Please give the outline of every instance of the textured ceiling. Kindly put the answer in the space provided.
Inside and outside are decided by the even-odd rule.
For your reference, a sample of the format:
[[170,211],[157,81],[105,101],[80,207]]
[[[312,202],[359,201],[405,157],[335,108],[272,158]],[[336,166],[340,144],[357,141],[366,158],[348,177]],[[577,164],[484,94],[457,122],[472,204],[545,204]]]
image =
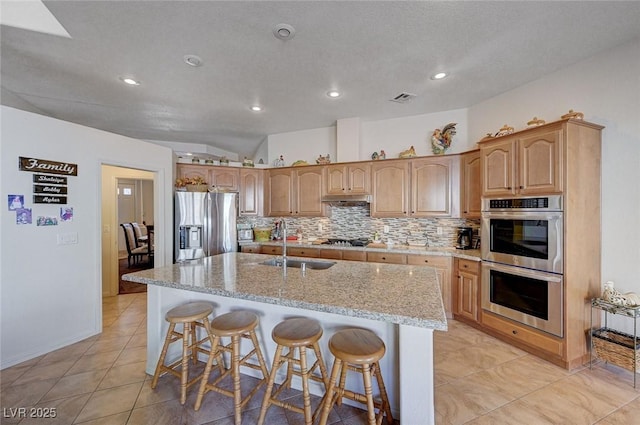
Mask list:
[[[509,2],[476,1],[454,2],[416,2],[120,1],[47,1],[43,2],[72,37],[66,38],[2,25],[1,30],[1,80],[4,104],[17,99],[50,116],[141,139],[207,144],[251,156],[265,135],[334,125],[338,118],[361,117],[363,121],[398,117],[468,107],[640,35],[640,2],[593,1]],[[294,38],[286,42],[273,37],[273,27],[286,22],[297,30]],[[195,69],[182,61],[186,53],[201,56],[205,65]],[[402,91],[418,95],[406,105],[388,101]],[[120,82],[119,76],[131,76],[141,80],[141,86],[131,87]],[[339,99],[329,99],[325,93],[335,87],[344,93]],[[436,82],[428,77],[441,70],[451,76]],[[248,110],[256,102],[265,108],[258,114]]]

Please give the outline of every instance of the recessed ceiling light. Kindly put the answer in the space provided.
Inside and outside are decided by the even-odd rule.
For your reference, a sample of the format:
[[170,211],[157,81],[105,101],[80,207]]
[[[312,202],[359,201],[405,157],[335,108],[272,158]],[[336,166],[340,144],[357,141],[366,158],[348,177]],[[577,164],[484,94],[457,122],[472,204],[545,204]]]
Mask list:
[[262,111],[262,107],[258,105],[254,105],[249,109],[254,112],[258,112]]
[[331,98],[336,98],[340,97],[341,93],[339,91],[335,90],[330,90],[332,91],[327,92],[327,96]]
[[287,24],[279,24],[274,27],[273,32],[274,36],[279,39],[284,40],[289,40],[293,38],[295,34],[295,29],[291,25]]
[[201,58],[199,56],[190,54],[189,55],[185,55],[183,58],[185,63],[191,66],[196,67],[202,66],[203,62]]
[[136,80],[129,77],[120,77],[121,81],[129,85],[133,85],[135,86],[140,85],[140,82]]
[[437,80],[445,78],[447,75],[446,73],[442,72],[435,74],[430,78],[433,80]]

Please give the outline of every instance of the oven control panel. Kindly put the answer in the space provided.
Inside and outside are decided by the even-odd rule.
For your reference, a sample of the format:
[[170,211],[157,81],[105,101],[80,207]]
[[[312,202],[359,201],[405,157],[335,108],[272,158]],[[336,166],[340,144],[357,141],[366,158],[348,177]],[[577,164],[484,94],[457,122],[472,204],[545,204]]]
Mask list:
[[561,195],[555,195],[553,196],[520,198],[510,198],[484,199],[483,211],[508,210],[528,210],[561,211],[562,199]]

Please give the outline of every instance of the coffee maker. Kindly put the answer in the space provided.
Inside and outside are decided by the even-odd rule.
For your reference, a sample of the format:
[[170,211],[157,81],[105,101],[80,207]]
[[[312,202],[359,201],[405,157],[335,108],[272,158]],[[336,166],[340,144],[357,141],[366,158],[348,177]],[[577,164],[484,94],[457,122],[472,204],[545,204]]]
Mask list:
[[472,245],[473,231],[471,227],[457,227],[457,238],[456,249],[471,249]]

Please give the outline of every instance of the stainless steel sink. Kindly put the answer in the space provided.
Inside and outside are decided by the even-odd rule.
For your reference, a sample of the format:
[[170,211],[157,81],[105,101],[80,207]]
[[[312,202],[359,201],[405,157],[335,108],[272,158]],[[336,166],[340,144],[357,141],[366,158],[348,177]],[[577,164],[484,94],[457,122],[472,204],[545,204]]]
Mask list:
[[[336,264],[336,262],[328,261],[309,261],[293,259],[287,259],[286,263],[287,267],[302,268],[303,263],[307,269],[324,270],[329,268]],[[283,263],[282,259],[270,259],[259,264],[279,267],[283,267]]]

